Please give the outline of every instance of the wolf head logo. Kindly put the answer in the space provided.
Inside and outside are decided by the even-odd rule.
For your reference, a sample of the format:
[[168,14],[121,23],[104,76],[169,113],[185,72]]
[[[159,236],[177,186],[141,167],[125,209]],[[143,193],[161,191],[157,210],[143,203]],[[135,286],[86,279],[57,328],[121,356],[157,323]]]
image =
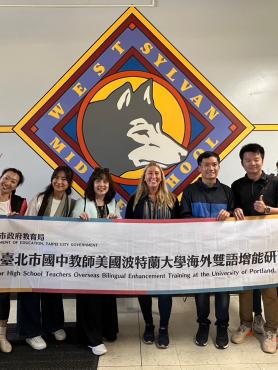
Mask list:
[[187,149],[175,141],[175,140],[162,130],[162,118],[160,112],[155,108],[153,97],[153,80],[147,80],[134,92],[131,84],[127,82],[113,92],[104,100],[90,103],[87,108],[83,118],[82,130],[84,141],[90,154],[98,164],[104,167],[109,167],[111,171],[114,175],[119,176],[126,172],[138,169],[146,165],[151,161],[155,161],[160,164],[162,168],[167,168],[184,160],[188,153]]

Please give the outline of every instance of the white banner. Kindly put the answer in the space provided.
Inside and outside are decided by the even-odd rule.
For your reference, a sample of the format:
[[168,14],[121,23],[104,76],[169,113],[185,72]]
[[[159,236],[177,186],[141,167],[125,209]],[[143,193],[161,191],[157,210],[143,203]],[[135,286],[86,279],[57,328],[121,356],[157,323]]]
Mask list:
[[219,222],[211,220],[197,220],[139,221],[131,220],[109,221],[97,220],[90,222],[84,222],[71,219],[67,220],[48,218],[11,218],[1,217],[0,224],[0,291],[8,291],[91,292],[121,294],[184,294],[204,291],[239,290],[257,286],[278,286],[277,260],[278,256],[278,219],[271,217],[256,218],[243,221],[233,221]]

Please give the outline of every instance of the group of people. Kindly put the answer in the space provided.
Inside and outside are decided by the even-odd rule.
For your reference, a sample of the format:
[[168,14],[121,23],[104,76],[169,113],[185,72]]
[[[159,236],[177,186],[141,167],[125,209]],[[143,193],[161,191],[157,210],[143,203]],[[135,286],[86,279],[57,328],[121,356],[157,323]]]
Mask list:
[[[200,176],[198,180],[185,188],[180,202],[167,188],[165,176],[159,164],[151,162],[145,167],[136,192],[129,200],[126,208],[125,219],[214,218],[224,222],[229,216],[241,221],[247,216],[270,214],[278,214],[278,177],[265,174],[263,170],[264,148],[258,144],[248,144],[240,149],[241,164],[246,172],[245,176],[234,182],[231,188],[219,181],[220,158],[215,152],[209,151],[201,153],[197,159]],[[16,214],[34,216],[63,217],[78,217],[84,221],[97,218],[120,218],[120,211],[115,200],[115,188],[108,168],[96,168],[90,178],[85,191],[85,197],[76,201],[70,197],[73,172],[68,166],[58,166],[53,173],[47,189],[35,196],[28,206],[25,199],[15,195],[16,188],[24,181],[22,173],[14,168],[5,169],[0,178],[0,215],[12,216]],[[66,340],[62,296],[59,294],[31,293],[18,293],[18,333],[26,338],[26,342],[35,350],[41,350],[47,347],[43,334],[53,334],[57,341]],[[276,353],[276,335],[278,324],[278,301],[276,287],[239,293],[240,327],[231,335],[231,342],[241,344],[252,329],[263,335],[262,346],[263,352]],[[77,294],[76,299],[77,327],[81,338],[92,350],[95,355],[102,355],[107,352],[104,340],[113,341],[117,339],[118,327],[116,297],[112,295],[103,295]],[[160,317],[158,334],[156,340],[154,323],[152,313],[152,297],[144,295],[138,297],[145,324],[145,328],[142,340],[147,344],[155,344],[160,348],[167,348],[170,343],[168,329],[172,305],[172,295],[158,295],[158,305]],[[228,348],[229,303],[230,297],[228,292],[215,292],[216,337],[215,344],[218,349]],[[200,293],[195,295],[198,327],[195,339],[196,345],[205,346],[208,341],[210,322],[210,293]],[[10,293],[0,293],[0,351],[11,352],[12,347],[6,336],[6,332],[10,306]],[[265,323],[262,317],[261,296],[264,305]]]

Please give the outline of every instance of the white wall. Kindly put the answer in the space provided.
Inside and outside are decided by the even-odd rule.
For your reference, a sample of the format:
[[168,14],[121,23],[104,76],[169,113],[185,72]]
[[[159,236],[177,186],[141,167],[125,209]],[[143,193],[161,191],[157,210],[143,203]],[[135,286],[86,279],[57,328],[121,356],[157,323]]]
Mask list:
[[[277,40],[278,30],[278,0],[157,0],[154,8],[138,8],[150,22],[242,113],[254,124],[278,124],[278,44]],[[43,8],[0,8],[0,39],[1,61],[0,78],[1,82],[0,97],[0,125],[14,125],[55,83],[126,9],[119,7],[104,8],[100,7],[91,9]],[[48,165],[15,134],[0,134],[0,170],[11,165],[22,169],[26,176],[26,181],[21,191],[29,198],[46,186],[52,171]],[[265,168],[267,172],[274,171],[278,155],[277,151],[278,131],[270,132],[251,132],[242,144],[250,142],[259,142],[266,148]],[[228,184],[243,174],[238,157],[240,146],[224,159],[220,179]]]

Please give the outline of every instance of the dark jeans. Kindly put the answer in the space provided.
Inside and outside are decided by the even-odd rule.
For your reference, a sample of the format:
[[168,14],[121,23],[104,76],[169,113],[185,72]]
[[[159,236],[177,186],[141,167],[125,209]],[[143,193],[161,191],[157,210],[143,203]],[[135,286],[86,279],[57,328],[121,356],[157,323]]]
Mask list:
[[105,295],[100,295],[80,294],[76,296],[76,304],[77,324],[79,339],[83,342],[92,346],[96,346],[103,343],[103,337],[110,341],[116,340],[118,331],[117,304],[115,296]]
[[255,315],[261,315],[262,313],[261,296],[261,291],[259,289],[255,289],[254,291],[253,289],[253,311]]
[[[172,297],[168,295],[161,295],[159,296],[158,297],[158,305],[160,317],[160,327],[165,328],[169,327],[168,326],[169,321],[171,312],[172,304]],[[150,324],[151,325],[153,324],[152,307],[152,297],[150,296],[139,296],[138,298],[143,316],[146,324]]]
[[0,293],[0,320],[8,320],[10,308],[10,293]]
[[[229,306],[230,298],[229,293],[221,292],[215,294],[215,307],[216,325],[228,327],[229,321]],[[210,325],[210,320],[208,319],[210,312],[210,293],[195,294],[195,299],[197,311],[197,318],[198,316],[197,322],[200,324],[205,324]]]
[[18,331],[20,335],[30,338],[42,335],[42,334],[51,333],[64,327],[64,316],[62,296],[61,294],[33,293],[20,293],[18,296]]

